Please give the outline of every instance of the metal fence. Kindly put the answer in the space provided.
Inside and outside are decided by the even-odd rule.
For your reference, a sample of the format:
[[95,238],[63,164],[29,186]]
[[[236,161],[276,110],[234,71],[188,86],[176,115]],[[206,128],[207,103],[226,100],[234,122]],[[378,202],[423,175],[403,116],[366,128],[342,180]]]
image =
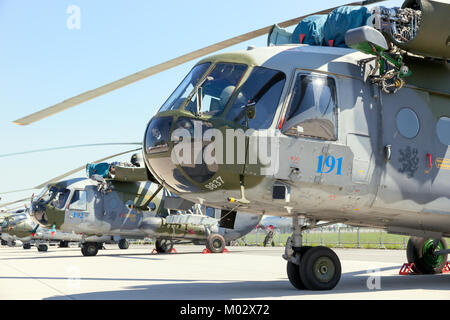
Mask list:
[[[389,234],[384,231],[373,229],[345,227],[336,227],[338,228],[317,229],[308,231],[303,233],[303,245],[309,245],[314,246],[318,245],[341,248],[371,248],[394,249],[406,249],[409,238],[408,236],[397,235]],[[275,230],[270,238],[268,230],[257,229],[234,242],[233,245],[238,246],[285,246],[287,239],[292,233],[285,230]]]

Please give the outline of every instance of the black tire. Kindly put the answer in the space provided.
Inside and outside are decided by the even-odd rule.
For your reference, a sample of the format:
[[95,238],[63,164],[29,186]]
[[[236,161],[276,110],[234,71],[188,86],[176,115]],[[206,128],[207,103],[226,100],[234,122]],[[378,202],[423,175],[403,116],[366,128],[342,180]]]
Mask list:
[[172,251],[173,247],[173,241],[164,239],[157,239],[155,243],[155,248],[158,253],[169,253]]
[[69,245],[68,241],[60,241],[59,246],[61,248],[65,248],[69,247]]
[[23,244],[23,249],[28,250],[26,249],[31,249],[31,244],[30,243],[27,243]]
[[129,248],[129,242],[125,239],[120,239],[118,245],[120,249],[124,250]]
[[48,246],[44,244],[45,245],[39,245],[38,247],[38,251],[41,252],[47,252],[48,250]]
[[306,288],[310,290],[331,290],[337,285],[341,277],[341,265],[339,259],[333,250],[322,246],[314,247],[310,249],[302,256],[299,269],[300,273],[300,277]]
[[[434,239],[425,238],[417,237],[411,237],[408,242],[407,249],[407,257],[408,263],[414,263],[414,271],[424,274],[436,274],[441,273],[445,266],[448,258],[448,254],[437,256],[432,255],[434,248],[432,243]],[[441,237],[438,250],[445,250],[448,248],[446,240]]]
[[98,252],[99,248],[98,247],[98,243],[92,242],[87,242],[82,245],[81,253],[82,251],[83,256],[96,256]]
[[299,290],[303,290],[306,288],[300,276],[299,266],[289,261],[287,263],[287,272],[288,278],[290,282],[295,288]]
[[7,246],[8,244],[8,242],[4,240],[1,240],[1,245],[3,246]]
[[[301,281],[299,265],[297,265],[289,261],[288,260],[287,267],[287,272],[288,278],[290,282],[295,288],[299,290],[302,290],[307,289],[306,288],[302,280]],[[302,259],[302,256],[312,247],[308,246],[302,246],[298,252],[301,256]]]
[[208,237],[207,241],[206,246],[211,252],[212,253],[221,253],[224,251],[226,242],[223,236],[219,234],[212,234]]

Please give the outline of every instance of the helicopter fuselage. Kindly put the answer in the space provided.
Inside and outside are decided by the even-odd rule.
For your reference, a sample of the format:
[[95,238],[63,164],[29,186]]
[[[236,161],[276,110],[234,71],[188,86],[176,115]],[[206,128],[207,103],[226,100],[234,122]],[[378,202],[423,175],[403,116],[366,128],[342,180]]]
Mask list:
[[[317,220],[339,220],[348,224],[384,228],[391,232],[415,235],[450,236],[450,153],[445,135],[450,133],[450,90],[447,84],[450,77],[449,66],[442,63],[410,58],[407,62],[412,74],[405,87],[393,94],[386,94],[366,76],[373,66],[360,63],[369,56],[351,49],[297,45],[287,45],[254,49],[215,56],[201,60],[196,66],[209,65],[200,71],[206,85],[198,81],[203,90],[195,89],[178,107],[168,106],[172,99],[172,95],[149,123],[144,142],[144,155],[148,168],[158,181],[183,198],[215,207],[230,208],[238,207],[240,211],[272,215],[289,216],[295,213]],[[204,132],[212,128],[223,134],[220,140],[227,141],[227,134],[235,134],[240,129],[246,132],[243,149],[239,150],[239,138],[229,139],[236,144],[231,147],[225,143],[215,149],[223,151],[222,163],[209,164],[197,162],[188,165],[173,161],[177,146],[190,141],[194,145],[199,136],[190,140],[173,133],[179,128],[199,132],[203,146],[194,157],[202,157],[207,151],[204,147],[213,140]],[[265,68],[282,73],[281,93],[271,112],[266,105],[257,105],[268,91],[262,93],[263,97],[246,97],[242,110],[254,106],[254,114],[233,123],[233,110],[240,95],[249,87],[256,68]],[[213,111],[212,100],[220,100],[219,93],[215,98],[211,88],[221,79],[213,72],[226,63],[247,66],[228,101],[221,112]],[[262,164],[261,155],[251,147],[250,137],[258,136],[262,131],[271,140],[270,165]],[[203,103],[207,98],[210,109],[202,113],[192,108],[199,93],[204,94]],[[270,119],[270,126],[258,118],[258,114]],[[225,162],[230,151],[234,161]],[[245,154],[244,161],[239,161],[239,154]],[[273,87],[281,81],[271,79]],[[252,155],[259,160],[251,164]],[[191,77],[196,76],[194,67]]]
[[232,241],[251,231],[261,221],[261,215],[244,215],[234,212],[224,212],[224,214],[231,214],[232,219],[222,219],[220,210],[208,208],[211,212],[210,216],[195,214],[177,214],[167,215],[167,211],[164,207],[165,196],[163,191],[157,194],[147,206],[148,210],[139,209],[158,188],[156,184],[149,182],[127,182],[111,181],[109,187],[105,190],[100,188],[100,184],[96,181],[87,178],[62,181],[43,190],[42,195],[36,197],[32,204],[32,216],[39,223],[48,227],[53,226],[63,232],[69,232],[91,236],[99,236],[106,235],[137,239],[145,237],[184,240],[205,240],[210,233],[219,233],[223,235],[226,241]]

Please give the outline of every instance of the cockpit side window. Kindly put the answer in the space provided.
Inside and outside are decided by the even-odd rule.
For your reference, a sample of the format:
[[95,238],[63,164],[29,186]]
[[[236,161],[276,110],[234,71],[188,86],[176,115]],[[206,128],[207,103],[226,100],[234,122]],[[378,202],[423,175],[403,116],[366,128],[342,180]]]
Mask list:
[[54,201],[54,206],[59,209],[64,209],[67,201],[70,194],[70,190],[68,189],[64,189],[57,193],[57,194]]
[[337,140],[337,101],[335,80],[333,78],[323,75],[305,74],[299,73],[296,77],[292,91],[282,130],[284,134],[291,135],[317,138],[325,140]]
[[270,69],[263,67],[255,67],[246,81],[242,86],[235,99],[226,116],[227,119],[245,125],[246,117],[245,118],[247,104],[254,103],[256,112],[254,119],[248,119],[249,123],[249,128],[258,129],[265,129],[269,128],[273,121],[275,113],[277,109],[286,78],[285,74],[281,71]]
[[69,209],[72,210],[86,211],[87,209],[87,198],[86,191],[82,190],[75,190],[70,202]]

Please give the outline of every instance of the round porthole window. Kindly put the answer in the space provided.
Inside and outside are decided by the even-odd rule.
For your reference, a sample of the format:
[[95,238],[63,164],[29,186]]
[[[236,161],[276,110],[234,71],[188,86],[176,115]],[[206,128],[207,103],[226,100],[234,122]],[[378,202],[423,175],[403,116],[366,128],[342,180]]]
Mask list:
[[396,119],[397,128],[402,136],[409,139],[414,138],[418,134],[420,125],[419,120],[415,112],[408,108],[402,108],[398,113]]
[[441,143],[445,145],[450,145],[450,118],[448,117],[442,117],[438,120],[436,128],[437,135]]

